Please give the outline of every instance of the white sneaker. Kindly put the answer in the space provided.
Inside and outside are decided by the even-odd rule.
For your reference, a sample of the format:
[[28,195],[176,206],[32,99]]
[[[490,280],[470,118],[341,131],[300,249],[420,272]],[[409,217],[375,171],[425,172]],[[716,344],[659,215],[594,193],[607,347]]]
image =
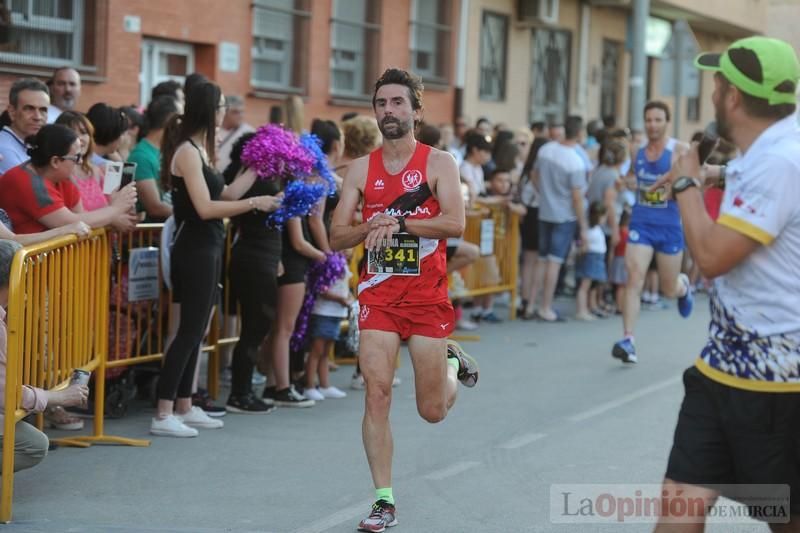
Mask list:
[[463,317],[457,322],[456,327],[457,329],[467,331],[473,331],[478,329],[479,325],[475,322],[465,317]]
[[224,427],[224,422],[221,420],[209,417],[202,409],[196,406],[193,406],[188,412],[181,415],[175,415],[181,422],[187,426],[205,429],[218,429]]
[[451,299],[456,299],[460,298],[465,297],[468,293],[465,283],[462,277],[459,272],[455,271],[450,274],[450,278],[451,284],[449,288],[449,295]]
[[365,384],[363,376],[361,374],[357,374],[352,377],[350,388],[356,390],[365,390]]
[[348,395],[343,391],[334,386],[329,387],[325,388],[320,387],[318,391],[324,398],[328,398],[337,399],[344,398]]
[[400,385],[402,382],[400,378],[396,376],[393,378],[392,387],[396,387]]
[[151,421],[150,433],[154,435],[173,437],[195,437],[199,434],[197,430],[186,425],[177,417],[172,414],[163,419],[153,418]]
[[315,388],[305,388],[302,396],[308,400],[319,401],[323,401],[326,397],[320,391]]

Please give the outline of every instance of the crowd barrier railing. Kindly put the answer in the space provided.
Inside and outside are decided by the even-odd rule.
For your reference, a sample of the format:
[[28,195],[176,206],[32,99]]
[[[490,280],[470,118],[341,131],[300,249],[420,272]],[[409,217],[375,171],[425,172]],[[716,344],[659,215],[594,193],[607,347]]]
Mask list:
[[78,368],[93,372],[95,377],[93,435],[55,440],[62,444],[84,446],[99,443],[147,446],[149,441],[111,436],[104,433],[105,374],[108,343],[109,275],[110,258],[107,234],[102,230],[96,230],[88,238],[80,239],[74,236],[63,237],[21,249],[14,257],[9,284],[8,327],[2,465],[2,494],[0,498],[0,521],[7,522],[11,520],[14,476],[14,445],[16,424],[28,414],[21,406],[23,384],[46,389],[59,389],[68,385],[72,371]]
[[[489,294],[510,293],[511,303],[516,301],[519,270],[520,236],[519,215],[500,205],[479,205],[474,209],[467,210],[464,240],[478,245],[481,250],[481,255],[477,261],[462,270],[466,289],[465,297],[473,297]],[[510,317],[513,321],[516,317],[516,305],[510,305]]]
[[[168,339],[167,333],[171,318],[171,294],[164,287],[160,265],[161,236],[164,224],[160,223],[138,224],[134,231],[123,234],[113,233],[112,246],[114,261],[112,277],[110,319],[111,325],[108,368],[115,369],[162,360]],[[238,342],[238,336],[223,337],[220,330],[224,321],[219,318],[221,313],[227,314],[229,284],[226,279],[223,285],[222,309],[215,309],[205,344],[201,349],[208,354],[207,386],[211,397],[217,397],[219,390],[219,346]],[[131,276],[129,260],[132,251],[138,248],[153,248],[159,250],[158,268],[154,279],[133,280],[134,283],[150,284],[150,293],[146,299],[130,301]],[[229,263],[233,235],[227,232],[224,260]]]

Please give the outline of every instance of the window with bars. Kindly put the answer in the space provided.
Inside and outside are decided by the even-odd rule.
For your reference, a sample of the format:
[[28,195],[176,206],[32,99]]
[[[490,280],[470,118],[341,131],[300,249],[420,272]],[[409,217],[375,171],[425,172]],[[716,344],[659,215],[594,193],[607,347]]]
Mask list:
[[330,60],[331,94],[335,96],[364,99],[369,96],[369,88],[377,76],[378,67],[380,0],[333,0],[333,17],[331,21],[331,56]]
[[619,79],[621,55],[621,44],[612,40],[604,39],[603,46],[601,88],[601,98],[600,113],[601,117],[617,117],[617,108],[619,89]]
[[451,22],[452,4],[451,0],[414,0],[412,5],[410,61],[411,69],[424,80],[444,84],[448,83],[449,75],[449,57],[451,34]]
[[501,101],[505,99],[507,48],[509,17],[484,10],[482,18],[480,58],[480,81],[479,94],[480,98],[486,100]]
[[694,122],[699,122],[701,118],[701,98],[703,85],[703,76],[698,76],[698,97],[687,97],[686,117],[687,121]]
[[255,0],[253,7],[253,42],[251,54],[251,83],[254,88],[293,92],[305,92],[308,55],[308,28],[311,15],[308,4],[310,0]]
[[56,67],[68,65],[78,68],[96,66],[95,47],[93,40],[98,34],[94,25],[96,4],[106,0],[2,0],[0,4],[0,62],[18,65]]
[[567,117],[569,102],[571,43],[571,33],[566,31],[543,28],[538,28],[533,31],[532,38],[533,51],[532,56],[533,63],[531,71],[530,96],[531,107],[529,117],[531,121],[561,122]]

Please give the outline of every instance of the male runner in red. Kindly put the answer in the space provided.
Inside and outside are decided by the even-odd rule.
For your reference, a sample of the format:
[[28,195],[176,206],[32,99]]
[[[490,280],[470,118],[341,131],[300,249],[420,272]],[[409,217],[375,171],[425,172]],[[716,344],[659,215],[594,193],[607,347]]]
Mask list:
[[[376,83],[372,105],[384,140],[382,147],[352,163],[344,180],[340,201],[333,216],[330,245],[335,249],[350,248],[362,242],[377,260],[364,262],[358,289],[361,311],[359,360],[366,386],[366,403],[362,429],[363,440],[376,491],[376,501],[368,517],[360,522],[359,531],[380,532],[397,524],[391,481],[393,445],[389,419],[395,361],[401,340],[407,340],[414,371],[418,413],[430,423],[442,421],[456,400],[457,380],[472,388],[478,380],[478,364],[455,343],[446,339],[454,328],[455,316],[447,295],[446,238],[461,236],[465,226],[464,203],[462,199],[457,165],[452,155],[416,142],[413,131],[422,114],[422,85],[420,79],[400,69],[387,69]],[[360,201],[364,223],[353,226],[351,222]]]

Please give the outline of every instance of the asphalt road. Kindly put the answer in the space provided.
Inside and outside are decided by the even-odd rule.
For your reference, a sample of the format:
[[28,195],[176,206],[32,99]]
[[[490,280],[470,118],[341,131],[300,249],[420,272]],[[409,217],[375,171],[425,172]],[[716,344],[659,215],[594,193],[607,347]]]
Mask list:
[[[444,423],[429,425],[416,415],[410,364],[405,353],[399,373],[404,382],[394,390],[392,421],[395,440],[394,487],[399,523],[392,533],[651,531],[653,522],[617,523],[596,517],[591,522],[558,524],[576,509],[572,501],[564,507],[558,488],[603,484],[649,485],[661,483],[682,393],[681,372],[692,363],[704,341],[708,314],[706,301],[701,296],[694,317],[683,321],[674,309],[644,312],[637,334],[639,365],[625,366],[610,357],[610,347],[621,331],[619,318],[586,323],[546,324],[521,321],[481,327],[481,341],[463,343],[481,362],[480,382],[475,389],[461,388],[458,401]],[[363,392],[349,390],[347,399],[328,400],[311,409],[283,409],[262,417],[228,414],[223,430],[203,431],[197,439],[153,438],[150,448],[99,446],[88,449],[58,448],[40,466],[16,475],[14,523],[2,528],[7,531],[144,532],[243,532],[312,533],[353,531],[374,498],[360,434]],[[108,433],[145,439],[153,411],[142,403],[124,419],[107,421]],[[708,532],[768,531],[754,521],[737,525],[712,523]],[[351,368],[345,367],[332,375],[334,384],[344,388],[349,384]],[[556,488],[555,504],[551,509],[551,490]],[[572,302],[558,301],[568,311]]]

